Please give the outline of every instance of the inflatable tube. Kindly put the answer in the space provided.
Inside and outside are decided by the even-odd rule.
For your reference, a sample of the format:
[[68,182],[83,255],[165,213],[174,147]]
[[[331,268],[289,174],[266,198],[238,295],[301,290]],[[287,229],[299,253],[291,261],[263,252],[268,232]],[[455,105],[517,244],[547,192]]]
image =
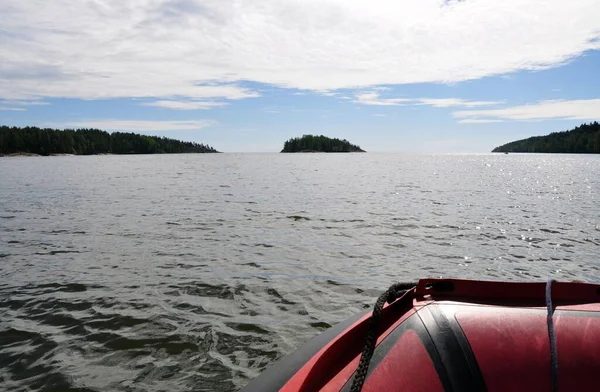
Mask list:
[[[581,283],[542,283],[496,282],[444,279],[424,279],[385,305],[372,323],[373,311],[359,314],[317,336],[293,353],[283,358],[246,386],[242,392],[291,391],[408,391],[412,392],[475,391],[503,392],[508,391],[600,391],[600,285]],[[365,339],[369,333],[373,335],[374,348],[366,362],[364,383],[354,381],[361,356],[365,354]]]

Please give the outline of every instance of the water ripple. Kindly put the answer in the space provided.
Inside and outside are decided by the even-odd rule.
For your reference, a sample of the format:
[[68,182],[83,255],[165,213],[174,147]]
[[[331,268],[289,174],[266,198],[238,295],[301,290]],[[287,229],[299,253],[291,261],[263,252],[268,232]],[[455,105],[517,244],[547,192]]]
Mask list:
[[317,155],[221,154],[217,155],[54,157],[50,166],[44,158],[18,159],[1,158],[0,182],[0,389],[14,391],[227,391],[240,387],[270,364],[329,326],[371,306],[375,298],[392,282],[430,276],[515,280],[600,280],[599,157],[563,155]]

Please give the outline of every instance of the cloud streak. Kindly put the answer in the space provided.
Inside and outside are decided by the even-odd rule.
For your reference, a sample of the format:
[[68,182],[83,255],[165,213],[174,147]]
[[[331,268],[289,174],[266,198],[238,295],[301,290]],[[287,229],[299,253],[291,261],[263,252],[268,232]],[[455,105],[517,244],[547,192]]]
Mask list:
[[23,108],[13,107],[0,106],[0,111],[24,111],[27,110]]
[[467,124],[474,124],[489,123],[493,123],[502,122],[502,120],[494,119],[476,119],[468,118],[470,119],[465,119],[457,121],[460,123]]
[[353,102],[360,104],[366,105],[377,106],[397,106],[410,103],[415,101],[413,99],[405,98],[381,98],[377,92],[366,92],[364,93],[360,93],[355,96],[355,100]]
[[0,111],[24,111],[28,110],[23,106],[36,106],[49,105],[49,103],[43,101],[35,100],[6,100],[0,99]]
[[[133,97],[153,97],[160,100],[176,97],[215,100],[257,97],[259,93],[243,87],[245,80],[319,92],[347,88],[426,82],[456,82],[523,70],[536,70],[557,66],[587,51],[600,48],[598,21],[600,3],[596,0],[524,0],[444,2],[440,0],[370,0],[313,0],[299,1],[257,0],[253,1],[191,0],[92,0],[85,2],[66,0],[2,0],[0,9],[3,19],[0,39],[0,98],[12,99],[44,97],[94,99]],[[387,106],[399,103],[387,100]]]
[[166,100],[160,100],[158,101],[149,102],[141,104],[144,106],[149,106],[158,107],[177,110],[206,110],[218,107],[228,106],[228,102],[208,101],[188,101]]
[[517,121],[535,121],[557,119],[582,120],[596,120],[600,119],[600,99],[589,99],[585,100],[547,100],[532,104],[508,107],[500,109],[484,110],[473,110],[457,111],[453,113],[454,118],[459,118],[461,123],[472,123],[495,122],[508,120]]
[[42,106],[49,105],[49,103],[47,102],[36,100],[1,100],[0,98],[0,104],[4,105],[21,106]]
[[391,106],[414,105],[423,105],[432,106],[437,108],[460,107],[476,107],[496,105],[502,104],[502,101],[473,101],[457,98],[381,98],[379,92],[364,92],[355,95],[355,99],[353,102],[365,105],[380,106]]
[[478,107],[485,106],[498,105],[503,103],[503,101],[473,101],[456,98],[445,98],[439,99],[423,98],[415,100],[424,105],[429,105],[437,108],[460,107]]

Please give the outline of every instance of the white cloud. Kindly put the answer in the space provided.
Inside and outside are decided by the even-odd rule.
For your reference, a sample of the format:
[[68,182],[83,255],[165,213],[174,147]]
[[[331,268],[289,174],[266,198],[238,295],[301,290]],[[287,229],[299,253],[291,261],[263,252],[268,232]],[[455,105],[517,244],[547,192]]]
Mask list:
[[600,119],[600,99],[589,99],[587,100],[547,100],[532,104],[489,110],[475,110],[457,111],[453,113],[453,117],[463,119],[459,122],[485,122],[504,120],[525,121],[530,121],[556,119],[589,120],[596,120]]
[[455,82],[523,70],[534,70],[557,66],[587,51],[600,48],[598,21],[600,6],[599,0],[514,0],[492,1],[392,0],[289,0],[224,1],[220,0],[92,0],[88,1],[56,0],[1,0],[0,7],[2,18],[0,53],[0,98],[59,97],[93,99],[128,97],[235,99],[258,96],[252,89],[242,87],[239,81],[251,81],[315,91],[422,82]]
[[424,105],[428,105],[439,108],[456,107],[464,106],[465,107],[477,107],[484,106],[497,105],[503,103],[502,101],[472,101],[456,98],[444,98],[440,99],[424,98],[420,98],[415,100]]
[[206,120],[180,121],[147,121],[125,120],[109,120],[94,120],[73,122],[45,124],[47,126],[58,128],[95,128],[110,131],[141,132],[167,131],[182,130],[197,130],[215,125],[216,121]]
[[11,107],[1,106],[0,107],[0,111],[24,111],[27,109],[21,108]]
[[169,109],[180,110],[199,110],[197,109],[205,110],[217,107],[227,106],[229,104],[226,102],[210,101],[188,101],[166,100],[155,101],[141,104],[147,106],[152,106],[165,108]]
[[492,119],[465,119],[458,121],[458,123],[469,124],[491,123],[502,122],[502,120]]
[[47,102],[42,101],[38,100],[1,100],[0,98],[0,103],[1,105],[32,106],[36,106],[49,105],[49,103]]
[[387,106],[412,105],[426,105],[439,108],[456,107],[475,107],[495,105],[501,104],[501,101],[471,101],[458,98],[381,98],[378,92],[361,92],[363,93],[356,94],[354,102],[366,105]]
[[408,103],[413,101],[413,99],[403,98],[380,98],[379,94],[375,92],[364,92],[356,95],[354,102],[365,105],[386,106],[396,106]]
[[26,111],[27,109],[22,106],[30,106],[49,105],[49,103],[43,101],[37,100],[8,100],[0,99],[0,111]]
[[379,117],[386,117],[386,116],[385,114],[377,113],[375,114],[374,115],[374,116]]

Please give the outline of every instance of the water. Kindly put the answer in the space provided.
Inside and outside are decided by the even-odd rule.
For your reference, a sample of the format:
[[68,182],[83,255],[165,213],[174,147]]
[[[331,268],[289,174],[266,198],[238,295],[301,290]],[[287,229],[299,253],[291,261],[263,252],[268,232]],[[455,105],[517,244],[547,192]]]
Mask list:
[[0,391],[222,391],[240,388],[269,364],[333,324],[373,304],[375,297],[394,281],[443,276],[512,280],[567,280],[600,281],[600,156],[553,155],[235,154],[201,155],[55,157],[0,158]]

